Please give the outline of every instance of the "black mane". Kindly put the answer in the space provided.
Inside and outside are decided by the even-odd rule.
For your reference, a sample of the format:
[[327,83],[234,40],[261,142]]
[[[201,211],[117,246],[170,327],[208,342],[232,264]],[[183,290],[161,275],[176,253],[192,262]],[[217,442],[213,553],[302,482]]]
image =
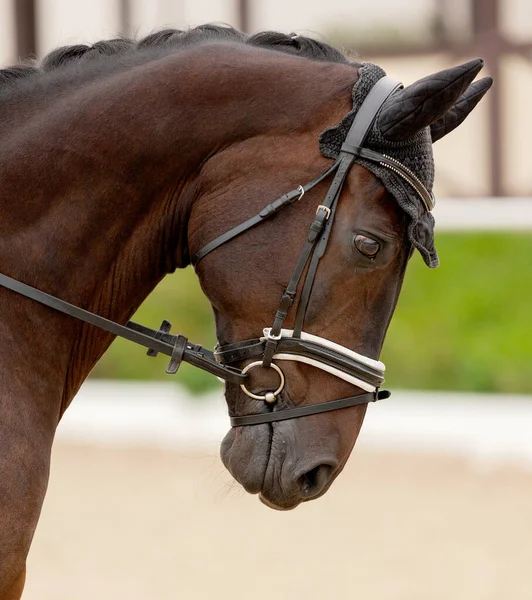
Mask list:
[[140,54],[144,51],[159,48],[169,51],[176,48],[218,41],[238,42],[244,44],[282,52],[307,58],[312,60],[347,64],[350,62],[344,54],[326,43],[303,36],[267,31],[248,36],[231,27],[208,24],[186,30],[166,29],[151,34],[139,40],[122,38],[100,41],[90,45],[81,44],[61,47],[49,53],[42,61],[14,66],[0,70],[0,86],[5,85],[12,87],[15,82],[33,75],[51,72],[75,64],[81,65],[103,60],[117,55],[124,56]]

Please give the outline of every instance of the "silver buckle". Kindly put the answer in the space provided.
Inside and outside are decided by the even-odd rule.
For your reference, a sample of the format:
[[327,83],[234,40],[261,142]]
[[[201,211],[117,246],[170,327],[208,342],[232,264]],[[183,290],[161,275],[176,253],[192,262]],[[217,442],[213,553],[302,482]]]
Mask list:
[[271,340],[277,341],[281,340],[282,336],[282,332],[277,335],[273,335],[271,334],[272,328],[264,328],[263,331],[264,336],[268,339]]
[[323,205],[319,205],[317,208],[316,213],[317,215],[320,210],[324,210],[326,213],[326,219],[327,221],[330,217],[331,213],[331,209]]

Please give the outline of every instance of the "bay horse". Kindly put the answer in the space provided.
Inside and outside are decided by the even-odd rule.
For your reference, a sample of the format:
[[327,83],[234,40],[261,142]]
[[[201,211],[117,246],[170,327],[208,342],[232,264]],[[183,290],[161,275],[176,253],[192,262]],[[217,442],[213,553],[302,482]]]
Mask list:
[[[208,25],[185,31],[163,30],[138,41],[119,39],[57,49],[39,63],[0,70],[0,271],[4,276],[0,292],[0,600],[20,599],[24,585],[26,560],[47,487],[51,449],[57,425],[81,385],[120,329],[104,330],[23,295],[7,285],[12,279],[86,312],[123,325],[165,275],[192,263],[214,311],[219,346],[216,358],[162,327],[147,344],[153,354],[170,340],[174,372],[183,357],[227,378],[226,398],[234,423],[221,448],[223,463],[246,490],[274,509],[289,509],[323,494],[345,465],[358,436],[369,400],[379,398],[383,367],[378,358],[412,251],[417,247],[430,267],[438,264],[433,242],[431,144],[461,123],[491,85],[490,77],[473,82],[483,63],[478,59],[427,77],[405,88],[390,82],[376,65],[354,63],[330,46],[306,37],[267,32],[248,37],[231,28]],[[316,414],[353,391],[346,408]],[[260,353],[261,360],[244,385],[244,371]],[[149,330],[129,327],[139,339]],[[303,308],[296,313],[289,308],[296,299]],[[272,327],[262,332],[277,310]]]

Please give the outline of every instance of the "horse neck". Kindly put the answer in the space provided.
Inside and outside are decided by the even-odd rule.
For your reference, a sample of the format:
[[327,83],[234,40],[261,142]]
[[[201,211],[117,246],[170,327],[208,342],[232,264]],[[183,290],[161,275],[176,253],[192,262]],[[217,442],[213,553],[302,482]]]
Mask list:
[[[101,315],[123,322],[129,318],[165,274],[189,263],[186,231],[189,212],[201,189],[201,167],[220,150],[257,135],[307,129],[340,88],[345,88],[346,66],[320,64],[250,48],[218,45],[192,49],[92,81],[73,90],[60,85],[50,95],[54,102],[33,99],[39,110],[28,117],[26,124],[4,134],[0,152],[4,182],[0,202],[0,262],[5,273]],[[1,292],[8,307],[1,326],[18,340],[23,329],[47,327],[47,335],[18,358],[35,370],[33,352],[55,357],[55,375],[61,386],[64,407],[112,340],[110,336],[37,305],[23,308],[33,317],[21,323],[20,305],[28,302]],[[41,365],[49,377],[49,365]]]

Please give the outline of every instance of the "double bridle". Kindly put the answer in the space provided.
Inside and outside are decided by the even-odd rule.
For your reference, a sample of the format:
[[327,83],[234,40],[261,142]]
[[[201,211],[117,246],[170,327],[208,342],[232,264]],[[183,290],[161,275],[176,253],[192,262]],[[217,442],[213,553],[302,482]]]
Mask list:
[[[240,426],[274,422],[365,404],[390,397],[390,392],[379,389],[384,381],[384,364],[323,338],[303,332],[305,316],[320,259],[324,255],[330,235],[338,202],[348,174],[357,157],[372,161],[392,170],[412,186],[429,212],[434,206],[434,199],[416,175],[399,162],[388,156],[363,147],[364,142],[383,104],[402,85],[388,77],[383,77],[372,88],[356,115],[337,159],[326,171],[310,182],[286,194],[264,207],[260,213],[221,235],[202,248],[193,258],[194,265],[215,249],[268,219],[285,207],[301,200],[304,194],[334,174],[330,187],[309,228],[306,242],[287,286],[281,298],[272,327],[264,329],[263,337],[216,347],[214,352],[189,342],[185,336],[170,334],[171,324],[165,320],[157,331],[130,321],[124,326],[87,311],[0,273],[0,285],[63,313],[148,348],[148,356],[156,356],[159,352],[171,357],[166,372],[174,375],[182,362],[187,362],[228,382],[239,384],[244,394],[273,406],[285,385],[285,377],[280,367],[274,361],[292,360],[306,363],[326,371],[364,390],[362,394],[322,403],[242,416],[231,416],[231,426]],[[252,393],[247,387],[248,372],[257,367],[274,369],[280,378],[278,388],[262,395]],[[283,329],[283,325],[296,298],[298,286],[303,282],[293,330]],[[260,357],[240,370],[231,364]]]

